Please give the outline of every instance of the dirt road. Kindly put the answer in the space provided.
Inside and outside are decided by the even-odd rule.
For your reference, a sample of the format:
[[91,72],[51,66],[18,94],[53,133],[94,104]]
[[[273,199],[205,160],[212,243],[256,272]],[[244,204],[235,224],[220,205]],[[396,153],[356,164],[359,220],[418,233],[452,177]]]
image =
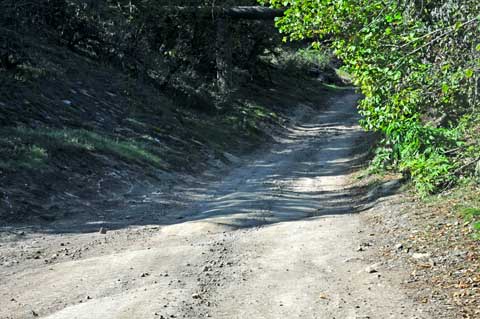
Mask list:
[[[375,260],[368,248],[373,235],[365,231],[360,212],[363,208],[360,193],[351,183],[350,175],[365,151],[366,136],[357,125],[358,117],[355,108],[357,95],[346,93],[331,99],[328,109],[320,113],[305,106],[299,106],[298,123],[269,150],[246,159],[219,181],[210,183],[208,187],[188,190],[196,200],[172,218],[170,225],[151,225],[123,228],[103,234],[96,233],[16,234],[15,240],[3,241],[0,251],[11,256],[0,269],[0,318],[27,318],[42,317],[51,319],[134,318],[338,318],[430,318],[422,308],[407,298],[399,286],[404,277],[401,270],[391,269]],[[21,261],[12,259],[15,253],[25,257]]]

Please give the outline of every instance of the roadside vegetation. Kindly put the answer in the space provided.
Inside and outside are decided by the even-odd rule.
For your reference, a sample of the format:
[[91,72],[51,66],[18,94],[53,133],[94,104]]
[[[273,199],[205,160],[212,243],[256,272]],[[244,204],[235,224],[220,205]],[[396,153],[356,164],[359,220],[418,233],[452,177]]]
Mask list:
[[480,158],[480,145],[478,139],[478,110],[480,106],[479,86],[480,68],[480,15],[480,2],[473,0],[461,1],[457,0],[441,1],[436,0],[420,1],[407,0],[397,1],[353,1],[348,0],[306,1],[260,0],[260,3],[287,9],[284,17],[277,19],[277,26],[284,35],[284,40],[309,40],[314,48],[323,50],[328,46],[344,63],[343,69],[351,75],[364,96],[359,109],[363,116],[362,124],[365,129],[380,133],[382,137],[372,164],[375,170],[388,169],[402,172],[411,179],[422,196],[443,190],[454,185],[466,177],[478,176],[478,162]]

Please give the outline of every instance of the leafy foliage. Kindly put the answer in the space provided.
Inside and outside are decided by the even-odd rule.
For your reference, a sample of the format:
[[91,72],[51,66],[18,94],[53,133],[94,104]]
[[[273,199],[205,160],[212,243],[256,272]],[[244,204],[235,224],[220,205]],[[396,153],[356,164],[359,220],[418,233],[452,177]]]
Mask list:
[[[287,9],[284,17],[277,20],[277,26],[285,36],[283,40],[310,40],[315,49],[328,45],[345,64],[344,69],[354,77],[355,84],[360,87],[364,97],[359,107],[364,129],[383,133],[384,138],[375,163],[405,171],[411,175],[420,192],[425,194],[452,183],[454,173],[462,173],[463,163],[461,141],[471,125],[466,123],[480,106],[479,86],[480,70],[480,15],[480,3],[475,0],[428,0],[424,1],[404,0],[378,0],[374,1],[360,0],[259,0],[260,3]],[[452,149],[461,150],[455,153]]]
[[461,209],[461,215],[464,219],[466,223],[471,224],[472,229],[474,230],[473,237],[478,240],[480,240],[480,208],[469,207],[465,207]]

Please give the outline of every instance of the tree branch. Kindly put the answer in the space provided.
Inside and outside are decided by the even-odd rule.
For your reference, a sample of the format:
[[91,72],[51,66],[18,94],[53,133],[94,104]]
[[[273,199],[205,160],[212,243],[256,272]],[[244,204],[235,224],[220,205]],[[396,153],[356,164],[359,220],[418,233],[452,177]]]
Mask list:
[[221,17],[224,16],[233,19],[262,20],[269,20],[283,15],[285,10],[281,9],[275,9],[259,6],[243,6],[227,7],[215,6],[211,7],[205,6],[163,6],[163,11],[170,14],[175,13],[182,13],[191,14],[201,18]]

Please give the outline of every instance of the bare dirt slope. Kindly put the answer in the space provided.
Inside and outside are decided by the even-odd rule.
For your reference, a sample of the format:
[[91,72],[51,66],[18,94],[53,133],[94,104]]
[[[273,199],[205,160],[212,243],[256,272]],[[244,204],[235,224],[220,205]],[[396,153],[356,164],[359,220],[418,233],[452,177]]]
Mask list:
[[402,290],[400,283],[405,277],[401,270],[389,268],[372,260],[373,256],[367,249],[373,234],[364,231],[361,213],[365,200],[360,190],[351,185],[351,173],[364,155],[367,137],[357,124],[356,95],[346,91],[329,101],[329,108],[320,113],[305,106],[299,106],[296,125],[271,148],[243,160],[219,181],[185,190],[193,199],[187,208],[166,217],[171,219],[169,226],[150,225],[122,228],[102,234],[96,233],[40,233],[17,234],[5,239],[0,248],[0,253],[27,257],[20,262],[11,258],[0,269],[0,318],[9,318],[138,318],[431,318],[423,305],[413,303]]

